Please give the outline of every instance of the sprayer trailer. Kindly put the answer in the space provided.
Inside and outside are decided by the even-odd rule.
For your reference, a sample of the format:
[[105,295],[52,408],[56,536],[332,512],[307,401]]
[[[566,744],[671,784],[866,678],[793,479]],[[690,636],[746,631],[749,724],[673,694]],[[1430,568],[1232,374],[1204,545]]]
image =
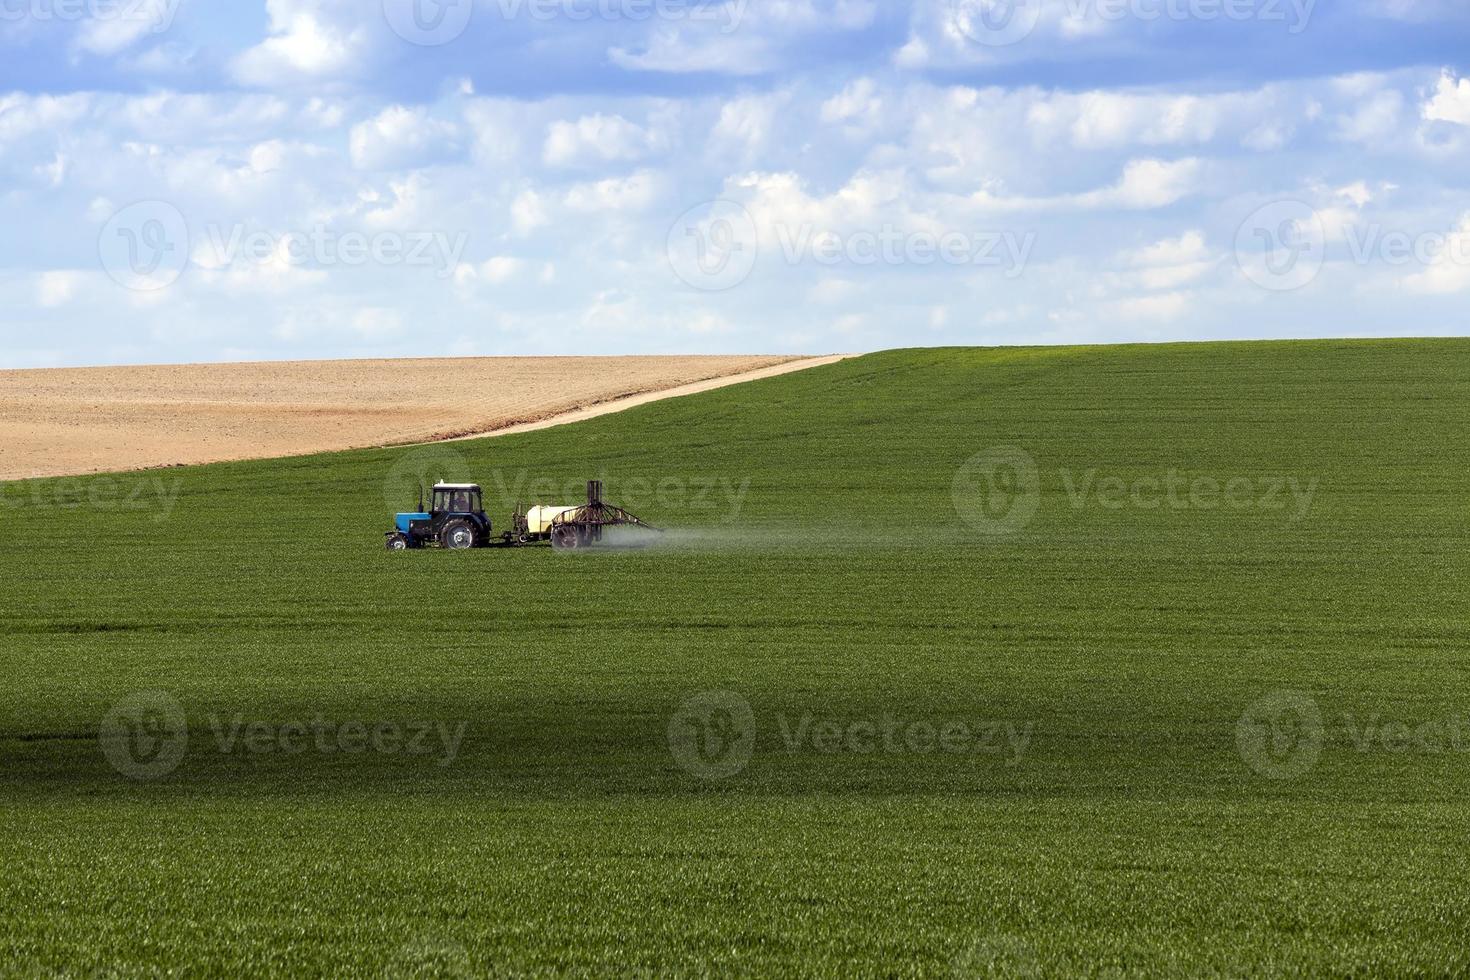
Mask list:
[[[606,503],[602,498],[603,486],[601,481],[589,481],[588,486],[588,503],[584,506],[563,509],[551,519],[548,533],[552,545],[557,549],[570,550],[600,546],[604,543],[609,529],[624,527],[638,527],[652,532],[658,530],[625,510]],[[620,546],[629,542],[619,541]]]
[[[605,546],[609,528],[634,527],[655,533],[659,530],[624,510],[603,501],[601,481],[589,481],[587,504],[558,506],[536,505],[523,512],[518,506],[511,519],[511,529],[496,537],[491,521],[482,508],[482,489],[476,484],[436,484],[432,489],[429,508],[425,510],[421,491],[418,511],[395,516],[395,530],[386,533],[386,547],[395,551],[435,547],[457,550],[490,547],[517,547],[549,542],[557,550],[575,550]],[[636,542],[625,540],[617,542],[622,547]]]

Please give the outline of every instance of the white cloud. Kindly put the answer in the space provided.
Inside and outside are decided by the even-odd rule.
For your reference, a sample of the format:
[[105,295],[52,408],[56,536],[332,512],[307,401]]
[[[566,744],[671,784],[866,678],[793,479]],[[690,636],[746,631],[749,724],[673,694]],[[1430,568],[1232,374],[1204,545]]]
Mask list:
[[608,162],[638,160],[664,147],[664,140],[661,134],[632,122],[622,116],[597,113],[584,116],[574,121],[559,120],[550,125],[541,158],[549,165],[561,167],[593,165]]
[[508,100],[475,98],[467,100],[463,112],[465,123],[473,138],[473,156],[482,164],[504,168],[521,157],[526,134],[541,128],[533,119],[533,108],[523,103]]
[[1185,292],[1172,292],[1158,295],[1127,298],[1114,303],[1111,308],[1112,313],[1121,319],[1175,320],[1188,313],[1192,306],[1192,294]]
[[1355,99],[1355,103],[1336,120],[1339,139],[1376,145],[1389,141],[1398,132],[1405,99],[1403,93],[1395,89],[1383,88],[1384,80],[1374,75],[1355,75],[1335,80],[1338,90]]
[[1405,277],[1403,285],[1408,292],[1423,295],[1445,295],[1461,293],[1470,290],[1470,212],[1462,217],[1458,227],[1449,234],[1433,260],[1422,272]]
[[198,67],[201,52],[196,48],[187,48],[176,43],[164,42],[147,48],[136,55],[118,59],[121,64],[132,72],[144,75],[159,75],[182,74]]
[[771,95],[742,97],[731,101],[722,106],[719,119],[711,135],[716,152],[735,152],[749,159],[767,147],[776,119],[789,100],[785,93],[776,93]]
[[95,104],[96,97],[89,94],[76,94],[60,96],[46,95],[30,95],[18,92],[0,96],[0,144],[17,141],[38,133],[65,131],[75,126],[88,116]]
[[113,55],[124,50],[150,34],[162,34],[170,29],[181,0],[130,0],[115,5],[107,16],[93,16],[82,22],[76,40],[77,47],[92,54]]
[[374,191],[364,195],[360,207],[354,209],[353,213],[360,213],[363,223],[369,227],[395,231],[421,229],[446,222],[435,217],[444,215],[444,203],[434,198],[429,186],[429,181],[421,171],[412,171],[403,180],[389,180],[390,201]]
[[456,268],[454,275],[455,283],[462,286],[479,281],[487,282],[493,285],[499,285],[511,281],[521,275],[525,267],[525,262],[517,257],[509,256],[496,256],[478,265],[462,264]]
[[311,307],[295,307],[286,309],[276,322],[271,334],[278,340],[293,345],[314,341],[341,344],[350,348],[366,345],[381,344],[404,334],[402,313],[396,309],[384,306],[328,305],[319,302]]
[[481,267],[481,273],[486,280],[493,284],[501,284],[509,281],[518,275],[523,267],[523,263],[519,258],[504,256],[498,256],[486,261]]
[[345,115],[345,108],[340,104],[317,97],[313,97],[308,101],[301,114],[304,122],[317,131],[324,130],[334,130],[340,127]]
[[982,206],[999,210],[1095,210],[1105,209],[1150,210],[1169,206],[1198,191],[1203,164],[1197,157],[1173,161],[1146,159],[1133,160],[1126,164],[1122,175],[1115,184],[1089,192],[1040,198],[998,196],[987,190],[978,191],[971,199]]
[[644,210],[651,204],[655,196],[658,182],[656,177],[651,171],[641,171],[625,178],[610,178],[599,181],[574,185],[566,192],[564,203],[571,211],[586,212],[619,212]]
[[382,340],[401,332],[403,326],[402,317],[399,311],[391,308],[371,307],[358,310],[352,319],[352,329],[365,340]]
[[338,12],[325,0],[266,0],[270,36],[238,56],[231,66],[236,79],[247,85],[269,87],[344,74],[353,74],[364,64],[368,36],[364,22],[351,11],[343,24],[334,23],[332,15]]
[[874,121],[882,111],[883,103],[877,92],[877,88],[872,78],[861,78],[852,82],[841,92],[822,103],[821,118],[826,123],[849,122],[862,123]]
[[1076,95],[1058,94],[1037,100],[1030,109],[1029,122],[1045,131],[1064,129],[1073,145],[1083,148],[1125,147],[1139,144],[1150,145],[1197,144],[1211,142],[1227,121],[1237,122],[1259,111],[1261,98],[1241,95],[1197,96],[1166,96],[1094,91]]
[[285,163],[288,153],[287,145],[283,141],[277,140],[272,140],[257,145],[250,150],[249,157],[249,168],[260,175],[280,170]]
[[65,305],[74,297],[83,280],[82,274],[76,271],[66,270],[45,271],[38,277],[36,283],[36,303],[43,308],[55,308]]
[[1422,117],[1429,121],[1443,121],[1470,127],[1470,78],[1456,78],[1451,72],[1445,71],[1439,79],[1435,93],[1421,108]]
[[[292,253],[305,254],[306,247],[297,234],[282,234],[273,238],[268,252],[256,253],[246,242],[246,232],[242,227],[218,238],[210,236],[199,242],[190,257],[194,267],[190,272],[206,285],[231,293],[254,296],[263,295],[280,295],[321,286],[327,282],[329,276],[324,270],[308,268]],[[265,234],[259,231],[247,233],[253,235]]]
[[1203,234],[1199,231],[1192,230],[1175,239],[1166,239],[1149,246],[1123,253],[1123,259],[1131,265],[1147,267],[1169,266],[1198,261],[1205,258],[1208,254]]
[[1295,132],[1295,128],[1278,121],[1267,121],[1241,137],[1241,146],[1260,152],[1269,152],[1279,150],[1287,144]]
[[33,171],[40,177],[52,188],[59,188],[65,180],[69,166],[69,158],[63,153],[57,152],[51,163],[37,166]]
[[1140,270],[1137,275],[1137,283],[1147,290],[1171,290],[1194,283],[1211,271],[1216,265],[1212,262],[1196,262],[1179,265],[1165,266]]
[[1064,15],[1056,20],[1055,29],[1062,38],[1069,40],[1087,39],[1105,35],[1112,31],[1116,22],[1102,16],[1102,11],[1093,5],[1070,4]]
[[1335,192],[1336,196],[1352,203],[1355,207],[1360,209],[1373,200],[1375,195],[1364,181],[1359,181],[1349,185],[1339,188]]
[[[1150,35],[1156,22],[1187,17],[1186,3],[1046,0],[1003,5],[993,0],[911,0],[902,6],[909,14],[909,34],[896,62],[913,69],[952,69],[1025,63],[1033,58],[1044,64],[1062,62],[1099,53],[1137,61],[1150,40],[1140,44],[1140,35]],[[988,11],[1005,13],[1007,6],[1016,8],[1014,14],[1006,18],[1009,26],[997,24],[998,34],[980,20]],[[1287,4],[1276,16],[1286,16],[1289,25],[1299,23],[1294,4]],[[1160,30],[1154,44],[1167,45],[1171,34]],[[1217,19],[1222,5],[1216,3],[1209,20]],[[1226,4],[1227,8],[1238,9],[1240,4]]]
[[541,196],[531,189],[518,194],[511,206],[511,216],[514,229],[522,235],[527,234],[549,223],[549,219]]
[[796,236],[872,227],[885,220],[902,227],[912,227],[916,222],[906,201],[907,193],[903,175],[894,173],[858,173],[833,193],[824,197],[809,195],[806,182],[798,173],[748,173],[727,181],[722,196],[743,203],[754,220],[763,244],[775,248],[788,247]]
[[1203,233],[1193,229],[1176,239],[1166,239],[1149,246],[1121,253],[1121,261],[1135,270],[1130,277],[1134,284],[1148,290],[1173,290],[1196,281],[1216,267],[1218,261],[1209,251]]
[[353,165],[359,170],[376,170],[401,168],[428,163],[452,146],[456,135],[455,127],[450,123],[432,118],[426,109],[393,105],[376,116],[353,127],[350,134],[349,147]]
[[900,48],[894,54],[892,60],[895,67],[908,70],[919,70],[925,67],[929,62],[931,57],[929,48],[923,39],[913,36]]
[[1089,206],[1105,207],[1112,206],[1133,209],[1152,209],[1171,205],[1197,190],[1202,165],[1198,159],[1189,158],[1175,161],[1164,161],[1153,159],[1134,160],[1128,163],[1120,180],[1113,188],[1084,195],[1078,200]]

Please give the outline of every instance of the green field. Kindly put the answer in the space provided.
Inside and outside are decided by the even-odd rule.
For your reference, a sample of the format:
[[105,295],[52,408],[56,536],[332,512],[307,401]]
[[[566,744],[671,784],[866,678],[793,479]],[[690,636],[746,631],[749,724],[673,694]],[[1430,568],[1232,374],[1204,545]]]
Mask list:
[[[1470,972],[1470,809],[1470,341],[1446,340],[886,352],[533,434],[416,450],[383,450],[4,487],[0,715],[0,964],[13,975],[293,974],[403,976],[598,974],[1049,976],[1449,975]],[[539,494],[556,504],[587,477],[668,533],[653,549],[582,556],[537,550],[386,553],[381,536],[418,475],[481,481],[493,519]]]

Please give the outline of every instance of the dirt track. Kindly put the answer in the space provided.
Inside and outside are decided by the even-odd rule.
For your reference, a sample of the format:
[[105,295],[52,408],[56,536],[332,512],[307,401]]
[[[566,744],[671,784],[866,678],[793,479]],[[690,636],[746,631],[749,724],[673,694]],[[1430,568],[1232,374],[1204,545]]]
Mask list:
[[497,358],[303,362],[0,371],[0,479],[69,475],[300,454],[485,434],[526,423],[544,422],[581,409],[615,410],[635,403],[609,404],[633,396],[669,391],[712,379],[727,378],[798,361],[790,356],[651,356],[647,357]]

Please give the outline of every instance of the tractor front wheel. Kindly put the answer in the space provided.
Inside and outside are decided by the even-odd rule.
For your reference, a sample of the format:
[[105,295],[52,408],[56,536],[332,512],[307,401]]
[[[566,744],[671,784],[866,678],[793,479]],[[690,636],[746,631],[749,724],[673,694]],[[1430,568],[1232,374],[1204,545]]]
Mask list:
[[476,532],[473,526],[467,521],[451,521],[443,530],[441,536],[441,542],[444,548],[452,550],[461,550],[473,548],[476,542]]
[[394,551],[408,550],[410,546],[408,538],[401,533],[396,533],[387,537],[386,545],[387,550]]

